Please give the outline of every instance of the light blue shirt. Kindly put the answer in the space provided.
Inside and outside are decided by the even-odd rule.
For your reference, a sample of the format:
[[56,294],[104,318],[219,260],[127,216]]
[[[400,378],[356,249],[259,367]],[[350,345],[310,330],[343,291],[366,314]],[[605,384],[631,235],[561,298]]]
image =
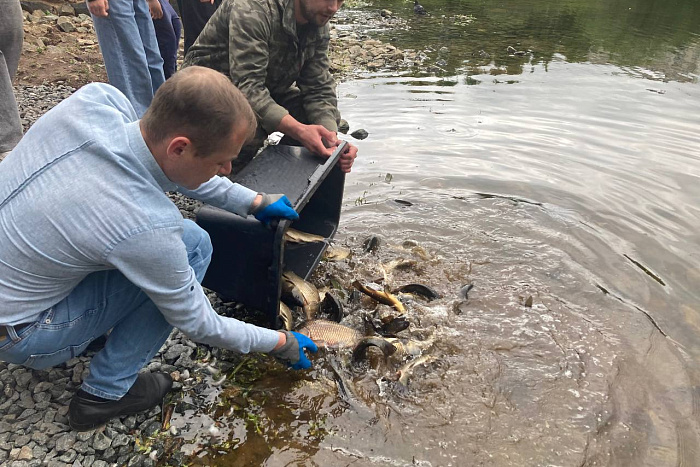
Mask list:
[[272,350],[279,340],[277,332],[218,315],[212,308],[189,263],[182,237],[183,219],[178,209],[166,195],[165,191],[178,191],[188,196],[241,215],[246,216],[257,193],[222,177],[215,177],[193,191],[176,186],[165,175],[150,152],[141,134],[135,111],[125,96],[113,86],[94,83],[84,87],[41,117],[0,165],[0,324],[15,324],[34,321],[44,311],[62,300],[90,273],[116,268],[151,298],[168,322],[196,341],[242,352]]

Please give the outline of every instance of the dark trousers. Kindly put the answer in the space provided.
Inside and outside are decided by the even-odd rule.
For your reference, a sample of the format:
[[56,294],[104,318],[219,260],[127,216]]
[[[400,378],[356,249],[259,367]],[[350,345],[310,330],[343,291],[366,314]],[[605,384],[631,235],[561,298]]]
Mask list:
[[215,0],[213,4],[206,2],[201,2],[198,0],[177,0],[177,2],[184,31],[184,53],[186,54],[201,32],[209,19],[220,5],[222,0]]
[[163,14],[162,18],[153,20],[156,36],[160,54],[164,62],[163,66],[165,79],[168,79],[171,75],[175,73],[177,65],[177,57],[182,26],[180,19],[173,8],[167,0],[158,0],[162,8]]

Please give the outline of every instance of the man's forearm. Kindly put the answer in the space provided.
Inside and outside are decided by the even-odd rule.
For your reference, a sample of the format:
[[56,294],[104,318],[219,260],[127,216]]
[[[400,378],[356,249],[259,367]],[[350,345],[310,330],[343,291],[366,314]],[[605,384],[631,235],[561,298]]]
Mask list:
[[282,118],[276,130],[292,138],[299,140],[299,135],[302,128],[303,124],[290,115],[288,114]]

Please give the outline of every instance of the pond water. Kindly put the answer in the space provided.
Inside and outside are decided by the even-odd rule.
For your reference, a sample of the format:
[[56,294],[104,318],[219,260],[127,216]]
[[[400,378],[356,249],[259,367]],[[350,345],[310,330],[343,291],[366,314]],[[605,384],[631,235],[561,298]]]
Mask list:
[[[413,325],[404,334],[425,344],[430,360],[415,369],[406,387],[393,380],[398,364],[352,368],[337,354],[317,356],[314,370],[306,374],[275,373],[257,383],[257,419],[230,427],[238,447],[201,461],[213,465],[336,465],[421,466],[628,465],[670,466],[700,464],[700,290],[700,114],[700,5],[693,0],[421,1],[430,15],[414,17],[411,3],[393,0],[359,8],[369,16],[386,7],[407,22],[401,27],[367,32],[404,49],[422,50],[433,71],[380,72],[338,85],[340,108],[352,129],[365,128],[370,137],[357,143],[361,154],[346,182],[344,207],[337,239],[357,252],[349,263],[323,265],[317,280],[333,276],[366,280],[379,276],[396,286],[412,282],[429,285],[443,295],[438,301],[409,300],[407,314]],[[383,240],[376,253],[362,253],[362,240],[373,233]],[[473,283],[467,300],[459,296],[460,287]],[[279,386],[283,375],[294,379]]]

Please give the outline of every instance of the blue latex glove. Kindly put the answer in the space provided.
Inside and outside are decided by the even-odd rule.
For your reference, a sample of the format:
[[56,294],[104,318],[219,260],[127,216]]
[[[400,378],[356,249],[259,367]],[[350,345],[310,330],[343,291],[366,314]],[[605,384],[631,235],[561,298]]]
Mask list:
[[285,219],[295,220],[299,218],[298,213],[294,210],[290,201],[284,194],[271,194],[259,193],[262,195],[262,199],[260,203],[252,212],[255,218],[261,222],[267,225],[273,220],[282,218]]
[[307,357],[304,351],[306,349],[313,353],[318,351],[317,345],[308,337],[299,333],[291,331],[280,331],[286,335],[286,344],[276,350],[269,353],[295,370],[306,369],[311,368],[312,364]]

